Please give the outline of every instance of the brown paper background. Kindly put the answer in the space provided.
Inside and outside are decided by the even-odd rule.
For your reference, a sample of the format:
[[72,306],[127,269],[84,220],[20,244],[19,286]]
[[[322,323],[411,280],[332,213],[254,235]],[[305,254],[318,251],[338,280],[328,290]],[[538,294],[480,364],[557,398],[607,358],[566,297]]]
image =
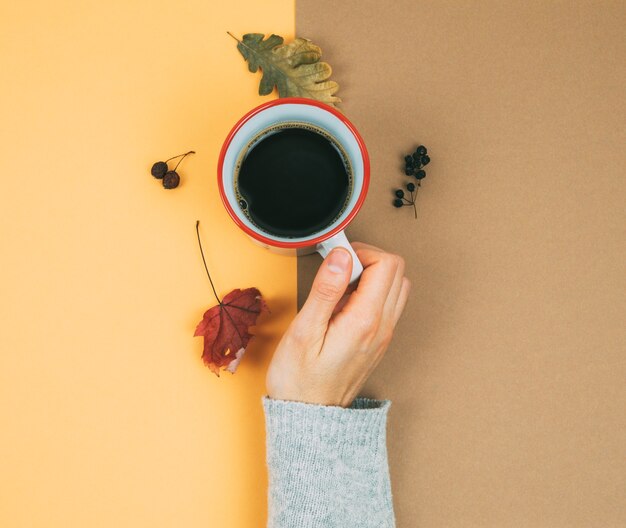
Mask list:
[[[625,122],[626,2],[510,2],[326,0],[298,0],[296,33],[320,44],[340,86],[341,108],[363,134],[372,159],[372,185],[364,207],[348,230],[349,236],[403,255],[414,290],[388,353],[366,387],[366,394],[392,399],[388,440],[395,508],[399,527],[614,527],[626,525],[626,336],[624,318],[626,311],[626,193]],[[418,198],[418,221],[410,208],[392,209],[392,190],[409,180],[401,173],[402,156],[420,142],[428,146],[432,160]],[[299,259],[299,303],[305,298],[320,259],[317,255]]]

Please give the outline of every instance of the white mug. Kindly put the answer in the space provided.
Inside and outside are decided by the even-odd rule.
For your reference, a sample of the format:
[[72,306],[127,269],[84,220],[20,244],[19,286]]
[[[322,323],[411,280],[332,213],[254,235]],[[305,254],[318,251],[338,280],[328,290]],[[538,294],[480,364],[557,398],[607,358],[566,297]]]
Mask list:
[[[369,157],[363,140],[352,123],[336,109],[318,101],[302,98],[280,98],[258,106],[242,117],[231,130],[223,144],[218,161],[218,185],[222,201],[228,213],[236,224],[256,243],[274,252],[296,256],[309,254],[317,251],[325,258],[334,247],[343,247],[352,254],[353,265],[350,283],[356,282],[363,270],[362,265],[346,237],[344,230],[356,215],[365,199],[369,183],[370,171]],[[351,195],[345,209],[335,221],[316,233],[302,237],[280,237],[267,232],[252,223],[240,208],[235,191],[235,170],[237,162],[242,152],[258,134],[269,127],[284,122],[297,122],[310,124],[325,131],[339,143],[349,158],[352,169],[353,182]]]

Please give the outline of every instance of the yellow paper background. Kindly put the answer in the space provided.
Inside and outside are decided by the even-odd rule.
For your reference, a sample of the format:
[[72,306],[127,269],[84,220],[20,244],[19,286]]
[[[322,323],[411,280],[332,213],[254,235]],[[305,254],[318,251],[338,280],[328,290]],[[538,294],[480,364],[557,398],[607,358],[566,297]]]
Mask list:
[[[247,110],[267,99],[257,96],[258,76],[250,73],[227,32],[274,32],[291,39],[294,29],[294,6],[291,0],[219,2],[184,1],[42,2],[4,2],[0,14],[0,66],[4,77],[0,92],[2,183],[0,191],[2,260],[0,278],[0,527],[247,527],[264,525],[266,493],[263,419],[260,399],[264,390],[264,371],[276,343],[295,311],[296,262],[254,246],[227,216],[216,189],[216,163],[221,142],[234,122]],[[258,286],[269,303],[272,315],[264,316],[238,373],[217,378],[201,363],[202,340],[191,336],[204,311],[214,303],[196,244],[194,225],[199,218],[208,264],[221,295],[236,287]],[[193,149],[198,152],[180,165],[181,187],[167,192],[149,173],[151,163]]]

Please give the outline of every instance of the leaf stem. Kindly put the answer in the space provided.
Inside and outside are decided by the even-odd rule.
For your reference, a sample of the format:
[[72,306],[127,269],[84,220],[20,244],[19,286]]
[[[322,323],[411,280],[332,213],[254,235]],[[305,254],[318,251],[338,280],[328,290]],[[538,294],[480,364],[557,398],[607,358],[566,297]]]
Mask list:
[[[261,56],[261,55],[258,50],[249,46],[244,42],[240,40],[232,34],[231,33],[227,31],[227,35],[228,34],[232,37],[240,44],[244,47],[246,48],[256,55]],[[282,37],[280,37],[281,39],[282,41]],[[247,58],[244,60],[248,60]],[[287,75],[283,73],[285,76]],[[279,96],[280,98],[280,93]]]
[[211,277],[207,266],[200,238],[199,231],[199,219],[196,222],[196,229],[199,246],[202,258],[206,272],[208,277],[215,297],[220,305],[223,303],[217,294]]
[[231,33],[229,31],[225,32],[238,42],[242,42],[240,40]]

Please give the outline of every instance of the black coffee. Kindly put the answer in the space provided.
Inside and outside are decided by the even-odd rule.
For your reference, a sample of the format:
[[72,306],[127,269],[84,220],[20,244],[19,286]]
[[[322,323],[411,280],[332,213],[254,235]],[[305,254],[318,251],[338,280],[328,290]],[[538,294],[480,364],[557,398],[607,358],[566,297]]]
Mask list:
[[261,229],[273,235],[284,237],[304,237],[322,230],[330,224],[343,212],[349,199],[352,180],[346,156],[334,140],[313,127],[301,128],[276,126],[276,131],[260,134],[258,142],[252,144],[239,169],[236,186],[241,208],[249,219]]

